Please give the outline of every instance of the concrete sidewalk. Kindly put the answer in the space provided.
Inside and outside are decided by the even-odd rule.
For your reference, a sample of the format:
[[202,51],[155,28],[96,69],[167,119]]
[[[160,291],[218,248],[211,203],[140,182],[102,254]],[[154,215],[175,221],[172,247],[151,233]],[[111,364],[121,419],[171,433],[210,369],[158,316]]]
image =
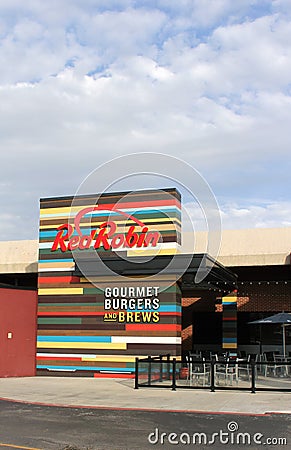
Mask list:
[[52,405],[118,408],[190,411],[262,414],[272,412],[291,413],[291,393],[271,392],[258,392],[254,394],[242,391],[217,391],[213,393],[206,390],[186,390],[180,389],[173,391],[169,389],[149,388],[141,388],[135,391],[133,380],[81,378],[51,377],[29,377],[25,378],[0,378],[0,398],[35,403]]

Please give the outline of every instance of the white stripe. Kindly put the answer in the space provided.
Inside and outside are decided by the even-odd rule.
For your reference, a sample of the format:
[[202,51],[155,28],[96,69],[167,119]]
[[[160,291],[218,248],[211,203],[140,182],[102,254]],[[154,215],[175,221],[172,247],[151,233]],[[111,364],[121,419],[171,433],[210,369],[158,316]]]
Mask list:
[[[49,268],[40,268],[39,267],[38,272],[49,272],[62,271],[67,272],[65,271],[70,271],[74,270],[75,266],[73,265],[74,266],[70,266],[66,268],[53,268],[55,267]],[[49,260],[48,261],[49,263]]]
[[181,344],[181,337],[150,337],[128,336],[112,336],[112,343],[138,343],[165,344]]
[[40,357],[45,357],[62,358],[67,357],[84,358],[82,357],[89,358],[94,358],[99,355],[92,354],[86,355],[88,354],[69,354],[61,353],[63,354],[57,353],[59,354],[49,353],[37,353],[37,356]]
[[52,244],[52,240],[51,242],[39,243],[39,249],[44,249],[51,248]]
[[133,372],[129,371],[121,371],[123,372],[117,371],[101,370],[100,369],[100,373],[105,373],[120,374],[127,374],[127,373],[131,374]]
[[[178,244],[175,242],[168,242],[166,243],[158,243],[156,247],[155,247],[156,249],[163,248],[163,249],[168,248],[176,248]],[[39,245],[39,249],[48,249],[52,247],[52,240],[51,242],[41,243]],[[150,247],[143,247],[138,250],[146,250]],[[91,245],[91,247],[93,247],[94,241],[93,241]],[[153,231],[155,230],[153,227],[153,230],[149,230],[149,231]],[[133,247],[134,250],[137,247]],[[109,239],[108,241],[110,242],[111,240]],[[152,247],[149,248],[152,249]],[[46,261],[49,262],[49,260]]]

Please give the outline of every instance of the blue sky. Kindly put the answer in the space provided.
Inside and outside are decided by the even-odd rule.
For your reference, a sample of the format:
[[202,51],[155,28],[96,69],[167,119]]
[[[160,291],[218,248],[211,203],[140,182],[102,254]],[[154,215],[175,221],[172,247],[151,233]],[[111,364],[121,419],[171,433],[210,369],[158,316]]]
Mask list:
[[47,2],[39,0],[0,0],[0,136],[1,165],[0,194],[0,240],[37,238],[39,197],[74,194],[84,178],[99,165],[115,157],[134,152],[153,151],[180,157],[198,170],[210,185],[220,206],[224,228],[291,226],[290,172],[291,120],[291,4],[289,0],[221,0],[139,1],[51,0]]

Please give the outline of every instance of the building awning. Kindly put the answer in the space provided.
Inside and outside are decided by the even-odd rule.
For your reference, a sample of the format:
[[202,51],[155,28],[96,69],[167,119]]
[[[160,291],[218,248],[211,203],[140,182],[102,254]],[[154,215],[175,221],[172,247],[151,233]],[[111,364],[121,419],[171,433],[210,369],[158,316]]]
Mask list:
[[[237,283],[237,276],[233,272],[214,260],[211,256],[204,254],[182,255],[164,255],[152,257],[128,257],[124,260],[121,256],[107,257],[102,257],[102,261],[96,257],[91,259],[85,258],[81,255],[76,260],[76,269],[74,274],[78,276],[101,277],[106,275],[106,267],[116,274],[122,277],[131,277],[140,276],[145,278],[145,282],[147,276],[157,275],[164,270],[168,274],[174,276],[178,274],[182,290],[187,289],[219,289],[226,292],[236,289]],[[203,274],[203,270],[207,274],[203,280],[199,282],[195,281],[198,270]]]

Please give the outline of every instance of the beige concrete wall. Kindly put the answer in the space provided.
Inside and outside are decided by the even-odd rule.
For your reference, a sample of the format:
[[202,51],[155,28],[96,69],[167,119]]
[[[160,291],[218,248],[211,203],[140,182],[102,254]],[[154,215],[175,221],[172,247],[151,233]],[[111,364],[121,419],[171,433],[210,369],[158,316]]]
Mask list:
[[[284,228],[269,228],[234,230],[226,230],[222,232],[222,236],[220,250],[217,260],[226,266],[273,265],[290,264],[291,240],[291,227]],[[24,241],[14,241],[0,242],[0,273],[22,273],[37,272],[38,248],[38,240],[26,240]],[[182,252],[187,253],[204,253],[208,251],[207,246],[207,236],[206,232],[198,232],[194,234],[195,240],[195,244],[191,233],[183,233],[183,239]]]
[[0,242],[0,273],[36,273],[38,269],[38,241],[34,240],[25,240],[21,241],[10,241]]
[[[223,230],[222,235],[220,250],[218,257],[219,262],[227,266],[234,266],[290,264],[291,240],[291,227],[283,228],[263,228],[253,229],[231,230]],[[207,252],[207,236],[206,232],[198,232],[194,234],[196,238],[195,252],[200,253]],[[189,253],[193,252],[193,238],[190,233],[184,233],[183,240],[182,252]]]

